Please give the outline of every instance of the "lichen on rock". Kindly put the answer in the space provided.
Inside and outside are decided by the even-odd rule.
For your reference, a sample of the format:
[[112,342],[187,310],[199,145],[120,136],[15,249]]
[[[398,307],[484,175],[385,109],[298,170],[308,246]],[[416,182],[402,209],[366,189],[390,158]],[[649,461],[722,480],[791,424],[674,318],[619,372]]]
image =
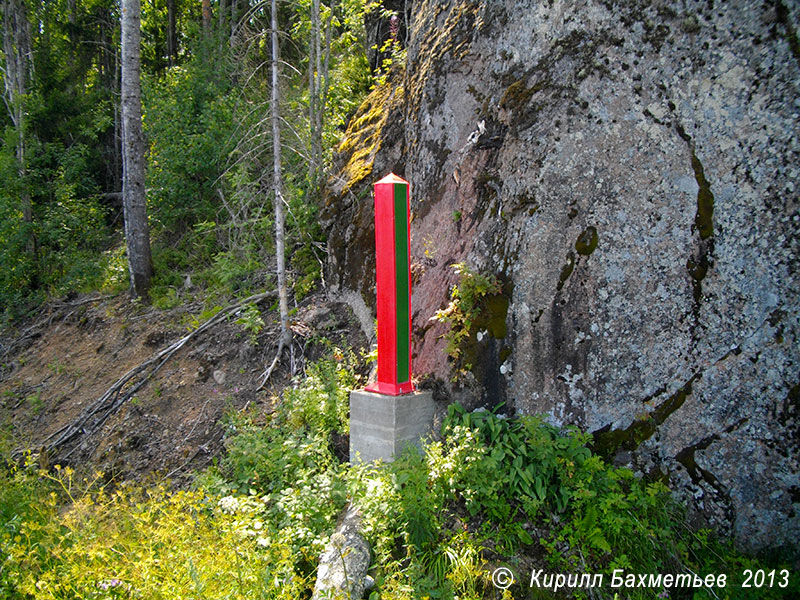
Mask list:
[[[606,450],[642,474],[667,477],[700,520],[729,533],[748,550],[793,546],[800,537],[800,472],[794,415],[800,347],[800,246],[796,156],[800,153],[799,127],[800,63],[796,56],[796,30],[800,9],[788,3],[762,4],[740,0],[710,4],[593,0],[583,2],[516,0],[505,2],[416,2],[403,81],[403,103],[385,122],[376,141],[351,142],[347,155],[356,157],[374,143],[373,170],[399,172],[412,183],[412,260],[422,265],[412,293],[414,372],[447,379],[449,371],[440,325],[428,321],[448,300],[452,263],[464,262],[479,270],[504,273],[512,287],[501,346],[482,365],[517,412],[544,412],[552,423],[574,423],[607,438]],[[368,256],[372,250],[367,211],[348,200],[330,222],[341,239],[331,243],[330,278],[374,304]],[[342,249],[355,240],[358,251]]]

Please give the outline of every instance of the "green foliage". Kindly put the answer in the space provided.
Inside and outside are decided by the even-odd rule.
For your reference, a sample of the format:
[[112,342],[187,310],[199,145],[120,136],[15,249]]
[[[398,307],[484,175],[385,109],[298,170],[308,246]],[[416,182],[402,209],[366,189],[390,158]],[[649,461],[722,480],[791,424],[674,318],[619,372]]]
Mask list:
[[191,331],[196,329],[213,317],[222,310],[223,306],[215,305],[204,309],[197,315],[192,315],[188,317],[187,330]]
[[[227,420],[226,453],[219,464],[198,475],[192,491],[169,491],[165,483],[109,485],[98,473],[85,480],[68,468],[37,472],[30,457],[25,468],[0,461],[0,597],[12,599],[101,598],[301,598],[310,595],[319,556],[347,499],[358,505],[373,552],[376,587],[370,598],[475,600],[497,597],[489,575],[495,564],[512,564],[523,555],[549,561],[548,572],[610,574],[614,568],[628,573],[727,573],[730,581],[725,598],[749,598],[754,590],[740,588],[745,569],[775,571],[777,583],[786,564],[746,558],[705,531],[692,532],[663,484],[643,482],[626,469],[611,467],[587,450],[588,436],[573,428],[557,428],[536,417],[509,419],[487,411],[468,412],[457,406],[450,406],[439,441],[408,448],[392,464],[343,465],[334,456],[331,439],[346,432],[347,390],[357,384],[353,357],[334,349],[331,357],[316,363],[264,413],[231,414]],[[798,595],[797,577],[789,577],[790,587],[758,588],[758,597],[775,598]],[[629,598],[653,598],[663,590],[625,589]],[[502,598],[527,597],[525,585],[515,584]],[[612,598],[614,589],[592,589],[593,598]],[[714,598],[707,590],[697,589],[693,598]],[[575,597],[586,597],[586,590],[575,590]]]
[[[167,5],[163,1],[142,4],[142,64],[144,119],[147,147],[147,188],[155,273],[151,298],[158,308],[176,307],[184,298],[182,282],[189,275],[197,292],[215,297],[242,296],[271,285],[269,274],[275,262],[270,169],[272,150],[268,119],[270,83],[264,66],[270,51],[263,32],[268,30],[269,12],[259,9],[237,14],[236,35],[232,36],[229,15],[214,15],[211,32],[200,30],[200,3],[176,2],[177,46],[169,57]],[[31,23],[34,68],[27,95],[18,101],[25,106],[25,128],[18,132],[4,112],[0,117],[0,298],[4,319],[13,318],[50,296],[95,289],[120,290],[128,283],[120,241],[123,218],[118,200],[121,170],[116,64],[119,39],[119,7],[112,0],[89,0],[77,3],[27,3]],[[286,249],[290,284],[297,300],[312,292],[321,278],[326,239],[319,224],[317,182],[309,180],[307,158],[311,134],[306,112],[309,101],[307,85],[309,22],[309,2],[280,6],[279,17],[287,36],[281,39],[286,84],[282,86],[284,197],[287,204]],[[352,51],[364,47],[364,1],[349,0],[322,7],[322,23],[332,25],[328,81],[324,83],[323,160],[328,162],[347,121],[369,89],[371,77],[364,52]],[[19,165],[15,157],[20,133],[25,140],[26,161]],[[29,197],[32,211],[29,219],[23,215]]]
[[150,297],[153,307],[164,310],[173,308],[179,305],[181,301],[177,290],[175,286],[158,285],[152,287],[150,291]]
[[[383,58],[379,67],[378,67],[375,79],[375,86],[381,86],[386,84],[392,67],[404,69],[406,64],[407,52],[402,46],[399,40],[392,37],[388,37],[379,49],[376,44],[371,48],[380,54]],[[381,19],[387,22],[393,17],[399,17],[396,11],[390,10],[383,7],[380,2],[367,1],[365,9],[369,12],[378,12]]]
[[309,367],[308,376],[287,392],[265,424],[257,425],[258,414],[232,415],[228,422],[227,455],[220,465],[198,476],[194,491],[170,492],[165,482],[148,485],[122,484],[111,492],[99,475],[82,480],[70,469],[57,468],[51,473],[0,465],[0,598],[146,598],[181,599],[189,597],[295,599],[306,595],[314,583],[317,559],[345,501],[344,466],[331,454],[330,441],[332,433],[346,431],[347,390],[356,383],[351,360],[340,352]]
[[230,87],[226,73],[218,71],[215,63],[196,58],[185,65],[168,70],[163,77],[146,79],[144,87],[145,130],[149,143],[147,178],[150,219],[155,235],[162,236],[169,242],[191,231],[195,223],[214,221],[219,207],[218,193],[215,188],[227,162],[227,155],[232,149],[231,133],[233,126],[233,99],[228,93]]
[[[13,599],[25,597],[18,593],[24,576],[23,568],[27,561],[33,562],[45,560],[49,544],[46,528],[54,521],[56,512],[54,503],[48,498],[50,487],[37,477],[33,468],[29,467],[21,469],[11,464],[0,462],[0,561],[0,597]],[[30,549],[32,554],[28,559],[20,550]]]
[[542,511],[558,514],[564,511],[571,499],[570,486],[575,470],[580,468],[591,454],[585,446],[588,437],[574,428],[560,430],[545,423],[539,417],[527,417],[511,420],[487,411],[465,412],[459,405],[450,405],[444,428],[444,441],[432,443],[428,448],[429,467],[432,481],[443,497],[463,503],[471,516],[482,515],[497,526],[493,531],[486,530],[487,535],[493,535],[500,551],[510,553],[521,544],[530,544],[534,541],[526,530],[512,521],[516,517],[533,519],[541,516]]
[[[103,69],[113,60],[113,29],[117,19],[114,3],[107,0],[93,0],[76,4],[72,13],[65,3],[26,3],[28,19],[36,25],[30,29],[33,67],[26,95],[15,100],[23,106],[24,124],[17,130],[4,113],[0,119],[0,266],[0,300],[4,318],[13,318],[49,295],[61,295],[68,291],[82,291],[99,287],[103,278],[102,252],[110,245],[108,227],[109,207],[100,196],[101,190],[115,190],[115,176],[109,168],[114,150],[114,75]],[[20,148],[24,148],[24,160],[18,161]],[[29,207],[29,219],[23,215]]]
[[[78,142],[65,148],[61,143],[30,144],[33,157],[28,163],[26,177],[20,178],[13,144],[6,143],[0,149],[0,265],[0,300],[6,317],[16,316],[14,310],[24,307],[23,299],[38,295],[60,295],[70,291],[83,291],[99,287],[103,276],[101,252],[106,241],[106,209],[96,196],[96,183],[87,176],[92,167],[88,147]],[[20,198],[24,194],[31,198],[32,220],[25,222]]]
[[[351,491],[364,515],[364,525],[380,566],[378,579],[381,598],[454,598],[482,598],[493,592],[485,562],[487,553],[513,564],[522,555],[545,556],[550,565],[547,571],[569,573],[605,573],[608,582],[613,569],[624,569],[626,573],[741,573],[747,564],[752,570],[788,567],[742,557],[730,547],[714,541],[706,532],[694,532],[686,525],[681,509],[672,500],[668,489],[660,482],[648,483],[634,476],[630,470],[609,466],[587,448],[590,437],[574,428],[557,428],[534,416],[511,420],[487,411],[468,412],[453,404],[444,423],[442,440],[425,444],[424,453],[408,451],[391,464],[355,467],[351,471]],[[662,590],[625,589],[629,598],[650,598]],[[761,590],[760,597],[780,597],[790,590],[776,588]],[[612,598],[612,589],[594,590],[595,597]],[[733,588],[729,597],[748,597],[744,590]],[[695,598],[707,598],[706,590],[696,590]],[[584,597],[585,591],[577,590],[576,597]]]
[[[96,481],[75,482],[69,469],[50,475],[19,474],[5,476],[0,503],[12,502],[12,514],[2,513],[4,562],[0,577],[0,590],[5,598],[59,599],[64,598],[146,598],[183,599],[201,593],[210,598],[296,598],[301,588],[308,586],[304,574],[297,573],[286,557],[290,552],[290,542],[263,528],[264,499],[253,497],[212,499],[200,491],[169,492],[163,484],[143,488],[123,485],[110,494]],[[274,586],[275,578],[284,585]]]
[[242,326],[249,336],[250,344],[257,345],[257,337],[263,328],[265,324],[257,305],[250,303],[244,307],[237,318],[236,323]]
[[451,266],[459,277],[459,283],[451,288],[450,302],[446,308],[436,312],[432,318],[449,325],[449,330],[445,335],[447,342],[446,351],[453,361],[456,374],[470,370],[472,365],[464,362],[464,348],[469,339],[477,334],[476,325],[486,314],[486,300],[490,297],[502,293],[502,284],[496,276],[492,274],[476,273],[463,263],[458,263]]
[[348,432],[349,390],[355,386],[357,381],[352,369],[352,359],[325,358],[309,366],[305,377],[286,389],[274,412],[268,416],[268,426],[262,427],[246,415],[233,418],[228,427],[231,434],[226,442],[227,453],[219,468],[229,487],[224,489],[244,492],[255,488],[259,493],[280,491],[299,479],[337,468],[331,445],[332,437]]

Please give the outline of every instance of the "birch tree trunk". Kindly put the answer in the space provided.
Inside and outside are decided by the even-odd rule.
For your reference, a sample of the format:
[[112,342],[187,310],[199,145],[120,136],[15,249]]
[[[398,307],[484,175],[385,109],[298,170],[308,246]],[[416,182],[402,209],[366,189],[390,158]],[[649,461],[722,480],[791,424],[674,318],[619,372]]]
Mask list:
[[4,90],[4,99],[16,133],[15,150],[18,175],[21,183],[20,198],[20,206],[26,228],[26,251],[35,258],[37,253],[36,237],[32,229],[33,217],[31,197],[27,185],[25,99],[33,69],[30,25],[23,0],[2,0],[3,22],[3,50],[5,55]]
[[123,198],[124,221],[132,294],[141,298],[147,298],[153,272],[152,267],[145,195],[145,163],[142,127],[140,72],[140,27],[141,9],[140,0],[122,0],[121,9],[121,92],[122,118]]
[[335,0],[331,0],[329,11],[330,10],[326,26],[325,55],[321,76],[322,86],[321,98],[319,104],[320,119],[319,123],[320,135],[320,156],[321,158],[322,136],[322,130],[324,123],[324,117],[326,109],[330,82],[329,73],[331,47],[332,27],[335,8],[336,4]]
[[238,23],[237,0],[230,0],[230,47],[232,50],[235,46],[235,41]]
[[320,62],[320,0],[312,0],[311,11],[311,32],[309,60],[309,114],[311,137],[311,152],[309,170],[310,182],[312,190],[316,191],[319,179],[319,173],[321,153],[320,106],[320,73],[321,69]]
[[311,144],[311,151],[308,171],[311,189],[316,191],[320,185],[323,160],[322,154],[325,111],[329,86],[329,72],[332,25],[335,7],[335,1],[331,0],[326,26],[323,58],[321,13],[320,0],[313,0],[311,7],[311,31],[309,47],[309,121]]
[[285,231],[282,188],[282,177],[279,104],[280,100],[279,85],[279,58],[277,8],[277,0],[271,0],[271,42],[272,50],[271,71],[272,79],[271,102],[271,115],[273,139],[273,185],[276,235],[276,264],[281,331],[279,349],[291,342],[291,331],[288,325],[288,297],[285,268]]

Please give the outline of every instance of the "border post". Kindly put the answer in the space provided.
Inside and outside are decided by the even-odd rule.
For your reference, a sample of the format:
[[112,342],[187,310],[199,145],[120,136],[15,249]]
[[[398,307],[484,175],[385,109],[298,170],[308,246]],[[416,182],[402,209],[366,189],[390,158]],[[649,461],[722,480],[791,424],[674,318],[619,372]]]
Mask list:
[[408,444],[419,445],[422,438],[430,433],[433,422],[434,405],[431,391],[416,391],[412,382],[411,357],[411,295],[409,213],[410,183],[391,173],[374,184],[376,255],[377,323],[378,352],[377,381],[363,390],[353,390],[350,395],[350,462],[379,460],[390,461]]

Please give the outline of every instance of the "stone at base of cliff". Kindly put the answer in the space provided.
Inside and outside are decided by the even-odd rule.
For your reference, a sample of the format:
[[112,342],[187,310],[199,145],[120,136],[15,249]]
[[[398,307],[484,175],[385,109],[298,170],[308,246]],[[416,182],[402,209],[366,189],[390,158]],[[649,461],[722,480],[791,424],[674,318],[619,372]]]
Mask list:
[[430,433],[432,425],[435,405],[431,391],[419,391],[399,396],[393,396],[362,390],[353,390],[350,396],[350,463],[359,461],[370,462],[379,459],[390,462],[409,444],[419,445],[422,438]]
[[331,537],[321,557],[312,600],[332,599],[355,600],[362,598],[365,590],[366,574],[370,564],[370,552],[368,544],[360,533],[360,514],[351,504],[345,511],[335,532]]

